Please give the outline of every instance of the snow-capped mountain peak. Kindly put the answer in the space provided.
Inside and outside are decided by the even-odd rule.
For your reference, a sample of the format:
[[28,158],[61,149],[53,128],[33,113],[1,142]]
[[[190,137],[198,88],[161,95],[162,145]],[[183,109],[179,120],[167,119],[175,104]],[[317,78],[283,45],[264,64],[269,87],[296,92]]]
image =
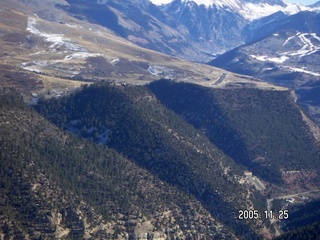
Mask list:
[[186,2],[194,2],[198,5],[205,5],[206,7],[210,7],[214,5],[214,6],[221,7],[226,7],[239,8],[240,6],[241,1],[239,0],[183,0]]
[[[264,17],[272,14],[276,12],[281,11],[288,15],[292,15],[301,11],[312,10],[312,8],[303,5],[297,4],[293,4],[285,2],[281,0],[180,0],[182,4],[186,4],[190,6],[193,6],[189,4],[203,5],[208,8],[224,8],[230,11],[239,13],[241,15],[246,19],[250,21]],[[149,0],[157,5],[169,4],[178,0]]]
[[293,12],[296,8],[296,12],[298,12],[299,6],[292,6],[280,0],[275,1],[269,0],[255,0],[257,1],[251,0],[182,0],[185,2],[194,2],[199,5],[204,5],[207,7],[225,8],[230,10],[236,12],[240,13],[244,18],[250,21],[256,19],[264,17],[285,9],[290,6],[291,8],[289,12]]

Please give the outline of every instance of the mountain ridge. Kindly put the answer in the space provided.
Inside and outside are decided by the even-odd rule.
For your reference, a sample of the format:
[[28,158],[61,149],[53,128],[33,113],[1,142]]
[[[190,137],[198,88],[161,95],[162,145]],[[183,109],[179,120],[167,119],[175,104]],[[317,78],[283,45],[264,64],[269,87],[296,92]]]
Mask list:
[[252,27],[256,28],[255,32],[260,33],[251,40],[251,43],[241,46],[218,57],[208,64],[210,64],[231,71],[255,76],[278,85],[282,85],[294,90],[298,96],[298,103],[302,105],[306,113],[315,121],[319,124],[319,104],[313,93],[317,91],[319,83],[319,73],[316,62],[319,57],[319,38],[320,30],[317,24],[319,20],[320,14],[315,12],[301,12],[297,14],[287,17],[283,14],[261,20],[269,23],[260,25],[260,22],[253,23]]
[[[202,26],[208,24],[223,23],[226,16],[230,20],[224,27],[233,26],[234,19],[243,19],[243,26],[247,20],[223,9],[211,23],[209,17],[218,13],[195,4],[187,6],[178,14],[187,23],[183,25],[148,1],[61,1],[23,1],[13,0],[0,3],[0,113],[0,225],[0,238],[49,238],[72,239],[90,238],[111,239],[181,239],[206,238],[239,239],[272,238],[282,233],[285,228],[281,228],[283,221],[268,218],[264,214],[268,210],[288,209],[289,201],[303,205],[311,198],[318,198],[319,180],[319,144],[315,141],[292,91],[262,80],[259,75],[253,77],[233,73],[219,68],[180,59],[182,53],[199,59],[202,54],[211,59],[213,46],[204,44],[206,39],[218,33]],[[256,52],[250,53],[250,61],[272,60],[275,64],[294,53],[297,58],[309,52],[310,59],[303,57],[307,64],[314,56],[318,34],[291,31],[268,34],[274,44],[286,42],[287,52],[279,51],[277,56]],[[304,94],[305,100],[313,102],[318,95],[316,79],[304,83],[308,71],[317,72],[317,67],[309,63],[302,73],[291,73],[290,77],[299,77],[309,94]],[[257,209],[261,218],[244,219],[240,212],[253,213]],[[170,52],[174,57],[150,50],[144,47]],[[256,30],[267,23],[270,19],[261,19]],[[205,15],[198,21],[187,21],[197,19],[194,15]],[[190,32],[194,32],[193,42],[189,42]],[[298,103],[303,93],[297,90]],[[234,37],[226,33],[231,43]],[[294,41],[303,44],[299,49]],[[311,16],[307,11],[300,15]],[[138,41],[143,48],[133,44]]]
[[[201,225],[201,231],[190,235],[203,234],[234,237],[233,234],[217,230],[223,228],[202,206],[196,199],[178,188],[160,180],[149,172],[133,163],[112,149],[78,139],[58,129],[41,116],[26,106],[15,90],[5,90],[4,96],[1,88],[1,99],[6,100],[1,103],[1,112],[0,123],[2,127],[0,139],[1,154],[1,177],[0,188],[1,236],[19,238],[28,237],[59,238],[65,239],[94,238],[130,238],[137,239],[147,236],[156,236],[162,238],[173,236],[190,236],[187,230]],[[201,219],[194,218],[195,214],[201,216]]]

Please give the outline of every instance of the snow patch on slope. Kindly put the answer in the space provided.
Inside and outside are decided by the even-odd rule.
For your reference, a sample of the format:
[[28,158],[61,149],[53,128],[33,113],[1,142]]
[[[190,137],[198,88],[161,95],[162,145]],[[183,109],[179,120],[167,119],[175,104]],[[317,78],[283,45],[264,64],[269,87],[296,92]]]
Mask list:
[[[297,57],[301,58],[315,53],[319,51],[320,53],[320,37],[315,33],[303,33],[299,32],[295,35],[291,36],[286,39],[282,45],[284,49],[286,47],[291,50],[278,53],[279,57],[275,58],[273,57],[269,57],[265,55],[258,56],[256,55],[251,55],[249,56],[260,61],[268,61],[273,62],[282,63],[291,58],[292,57]],[[298,49],[297,46],[301,46]]]
[[293,56],[303,57],[315,53],[320,50],[320,37],[315,33],[302,33],[298,32],[297,34],[288,38],[283,44],[284,47],[289,44],[292,40],[294,45],[295,44],[299,43],[300,46],[301,44],[301,49],[284,52],[281,53],[282,55]]
[[78,52],[76,53],[75,53],[68,55],[63,59],[66,60],[84,60],[90,57],[97,57],[102,55],[97,53],[82,52]]
[[277,63],[282,63],[289,59],[290,58],[286,56],[276,57],[269,57],[265,55],[259,56],[254,55],[250,55],[250,57],[260,61],[267,61]]
[[83,51],[84,49],[80,46],[76,44],[70,42],[70,39],[64,37],[64,34],[60,34],[48,33],[42,32],[36,28],[37,21],[39,21],[35,18],[29,18],[28,21],[27,31],[28,31],[33,34],[44,38],[46,42],[48,42],[53,43],[48,47],[52,49],[57,48],[59,48],[63,46],[67,49],[73,51]]
[[[253,55],[255,54],[250,55],[251,58],[262,62],[272,62],[280,65],[279,66],[292,72],[298,72],[307,74],[318,77],[320,76],[320,73],[315,71],[316,69],[307,69],[306,67],[300,68],[293,66],[288,66],[292,60],[296,61],[300,59],[319,52],[320,54],[320,37],[315,33],[305,33],[297,32],[296,34],[285,39],[282,45],[284,51],[281,52],[277,52],[277,56],[275,58],[273,53],[269,53],[269,56],[264,54],[265,55]],[[278,37],[280,35],[273,35],[274,37]],[[287,63],[284,65],[285,61]]]
[[320,77],[320,73],[315,72],[306,70],[304,69],[291,67],[289,66],[284,66],[284,68],[286,68],[293,72],[297,72],[304,73],[318,77]]
[[64,34],[52,32],[53,30],[49,34],[46,27],[46,31],[38,30],[43,28],[41,20],[35,17],[29,17],[28,21],[27,30],[38,37],[42,38],[44,42],[48,42],[45,47],[37,46],[35,47],[40,51],[30,54],[30,55],[33,60],[26,62],[21,63],[20,67],[26,70],[39,74],[45,74],[49,75],[52,74],[52,71],[58,72],[61,74],[65,74],[65,76],[73,76],[81,73],[79,65],[85,60],[90,57],[97,57],[102,56],[102,54],[96,53],[92,53],[88,52],[85,48],[79,45],[74,43],[68,38]]

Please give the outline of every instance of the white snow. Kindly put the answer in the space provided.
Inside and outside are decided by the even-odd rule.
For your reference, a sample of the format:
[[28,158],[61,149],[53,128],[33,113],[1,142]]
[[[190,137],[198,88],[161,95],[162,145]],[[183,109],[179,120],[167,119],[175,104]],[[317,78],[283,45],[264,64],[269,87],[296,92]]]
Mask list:
[[[295,58],[301,58],[315,53],[320,51],[320,37],[315,33],[303,33],[297,32],[296,34],[287,38],[281,46],[288,51],[278,52],[277,57],[273,57],[265,55],[250,55],[251,58],[261,61],[267,61],[276,63],[281,64],[290,59]],[[313,75],[318,76],[318,73],[313,72],[302,69],[285,66],[285,68],[290,68],[290,70],[300,72],[304,72]]]
[[21,67],[26,70],[29,71],[36,73],[41,74],[42,72],[40,68],[46,65],[48,63],[45,61],[41,61],[41,60],[39,61],[25,62],[21,64]]
[[288,66],[283,66],[283,67],[288,69],[294,72],[300,72],[312,75],[318,77],[320,77],[320,73],[314,72],[299,68],[296,68]]
[[254,55],[250,55],[250,57],[256,59],[260,61],[266,61],[278,63],[282,63],[289,59],[290,58],[286,56],[274,57],[269,57],[265,55],[259,56]]
[[81,52],[77,52],[66,56],[64,59],[65,60],[83,60],[88,58],[89,57],[95,57],[100,56],[102,55],[97,53]]
[[[320,51],[320,37],[318,37],[316,33],[301,33],[299,31],[296,35],[292,36],[285,40],[283,44],[284,47],[288,45],[291,41],[295,41],[292,43],[296,44],[298,42],[301,46],[301,48],[297,50],[294,50],[281,53],[282,55],[303,57],[309,55],[310,55],[318,51]],[[313,43],[315,42],[319,43],[316,45]]]
[[41,70],[37,69],[39,68],[29,67],[21,67],[24,69],[28,71],[29,71],[40,74],[42,73]]
[[287,39],[286,40],[283,44],[283,46],[287,45],[289,42],[297,36],[300,34],[298,32],[296,35],[292,36]]
[[20,66],[25,70],[40,74],[44,73],[48,68],[51,69],[55,69],[61,72],[64,72],[68,74],[72,74],[75,75],[80,73],[78,68],[66,67],[65,68],[64,60],[38,60],[34,61],[31,61],[22,63]]
[[248,20],[252,20],[250,21],[257,19],[270,15],[283,9],[283,7],[279,5],[270,5],[265,3],[259,4],[247,3],[246,5],[245,3],[242,9],[241,7],[239,11],[242,16]]
[[[64,34],[56,33],[50,33],[39,30],[41,25],[40,20],[34,17],[28,18],[28,23],[27,30],[31,33],[38,36],[43,38],[45,42],[49,42],[50,43],[48,47],[51,51],[46,51],[49,49],[42,49],[38,47],[38,51],[29,55],[34,56],[38,59],[31,61],[22,63],[21,67],[26,70],[41,74],[41,73],[45,73],[48,69],[53,69],[57,71],[62,72],[69,74],[75,75],[80,73],[78,65],[66,65],[66,62],[73,60],[83,60],[92,57],[103,56],[99,53],[90,53],[84,48],[76,44],[72,43],[70,39],[66,38]],[[62,48],[58,52],[58,48]],[[44,56],[44,60],[40,59]],[[47,58],[49,54],[50,58]]]
[[[245,3],[241,0],[184,0],[184,2],[194,2],[198,5],[205,5],[206,7],[210,7],[215,6],[219,8],[226,8],[233,11],[240,13],[243,17],[250,21],[264,17],[270,15],[279,11],[281,11],[288,15],[292,15],[301,11],[307,11],[305,10],[314,11],[318,10],[299,4],[290,3],[284,2],[285,6],[268,4],[269,3]],[[151,0],[151,2],[157,5],[168,4],[174,0]]]
[[64,37],[64,34],[47,33],[43,32],[42,32],[36,28],[36,25],[38,20],[37,19],[32,17],[31,19],[29,16],[28,20],[28,24],[27,29],[29,32],[39,36],[45,38],[45,41],[48,42],[53,43],[48,47],[54,49],[54,48],[58,48],[63,46],[69,50],[76,51],[80,51],[84,49],[80,46],[76,44],[71,43],[70,40],[70,39]]
[[288,15],[292,15],[297,13],[301,11],[314,11],[317,9],[311,8],[309,7],[301,4],[289,3],[285,2],[287,6],[287,7],[282,11]]
[[[204,5],[207,7],[209,7],[213,5],[220,7],[226,6],[230,6],[239,7],[240,5],[240,1],[238,0],[184,0],[184,2],[194,2],[198,5]],[[169,3],[173,1],[174,0],[149,0],[156,5],[160,5]]]
[[290,51],[286,51],[276,54],[280,57],[272,57],[265,55],[250,55],[251,58],[261,61],[265,62],[266,61],[273,62],[279,64],[283,68],[288,70],[292,72],[298,72],[308,74],[313,76],[320,77],[320,73],[310,70],[303,68],[294,67],[286,65],[281,65],[286,61],[293,58],[301,58],[312,54],[319,51],[320,53],[320,37],[315,33],[305,33],[297,32],[296,34],[285,39],[283,44],[283,48]]
[[289,57],[285,56],[280,56],[282,57],[274,58],[268,58],[268,62],[269,61],[277,63],[282,63],[289,59]]
[[164,70],[163,67],[159,66],[149,66],[147,70],[148,70],[149,73],[155,76],[159,76],[163,75]]
[[150,0],[153,4],[158,5],[167,4],[173,1],[171,0]]
[[78,25],[70,24],[66,23],[65,25],[72,28],[80,29],[84,28],[80,25]]
[[292,15],[297,13],[301,11],[311,10],[311,8],[304,6],[299,4],[285,3],[286,7],[279,5],[273,5],[266,3],[261,3],[257,4],[251,3],[247,3],[245,4],[240,4],[241,8],[238,8],[239,13],[245,18],[250,21],[264,17],[265,17],[280,11],[284,12],[287,15]]
[[116,64],[121,60],[118,58],[116,58],[110,61],[112,62],[109,63],[113,64]]
[[263,71],[270,71],[274,69],[275,68],[264,68]]

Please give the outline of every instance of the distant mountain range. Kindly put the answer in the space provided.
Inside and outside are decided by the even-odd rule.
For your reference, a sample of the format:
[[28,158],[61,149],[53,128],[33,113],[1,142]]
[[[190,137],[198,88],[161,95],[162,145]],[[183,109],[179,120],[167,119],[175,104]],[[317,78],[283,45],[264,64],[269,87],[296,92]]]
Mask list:
[[288,4],[280,0],[247,1],[241,0],[217,1],[187,1],[175,0],[167,4],[157,6],[147,0],[141,1],[128,1],[124,2],[114,1],[90,1],[84,0],[78,1],[68,0],[69,5],[65,9],[75,16],[88,18],[87,20],[101,24],[113,30],[120,35],[141,46],[153,49],[168,54],[192,60],[208,61],[218,54],[234,48],[247,42],[248,36],[256,34],[248,29],[247,25],[253,21],[277,12],[282,12],[287,15],[291,15],[304,10],[313,10],[318,9],[294,4]]

